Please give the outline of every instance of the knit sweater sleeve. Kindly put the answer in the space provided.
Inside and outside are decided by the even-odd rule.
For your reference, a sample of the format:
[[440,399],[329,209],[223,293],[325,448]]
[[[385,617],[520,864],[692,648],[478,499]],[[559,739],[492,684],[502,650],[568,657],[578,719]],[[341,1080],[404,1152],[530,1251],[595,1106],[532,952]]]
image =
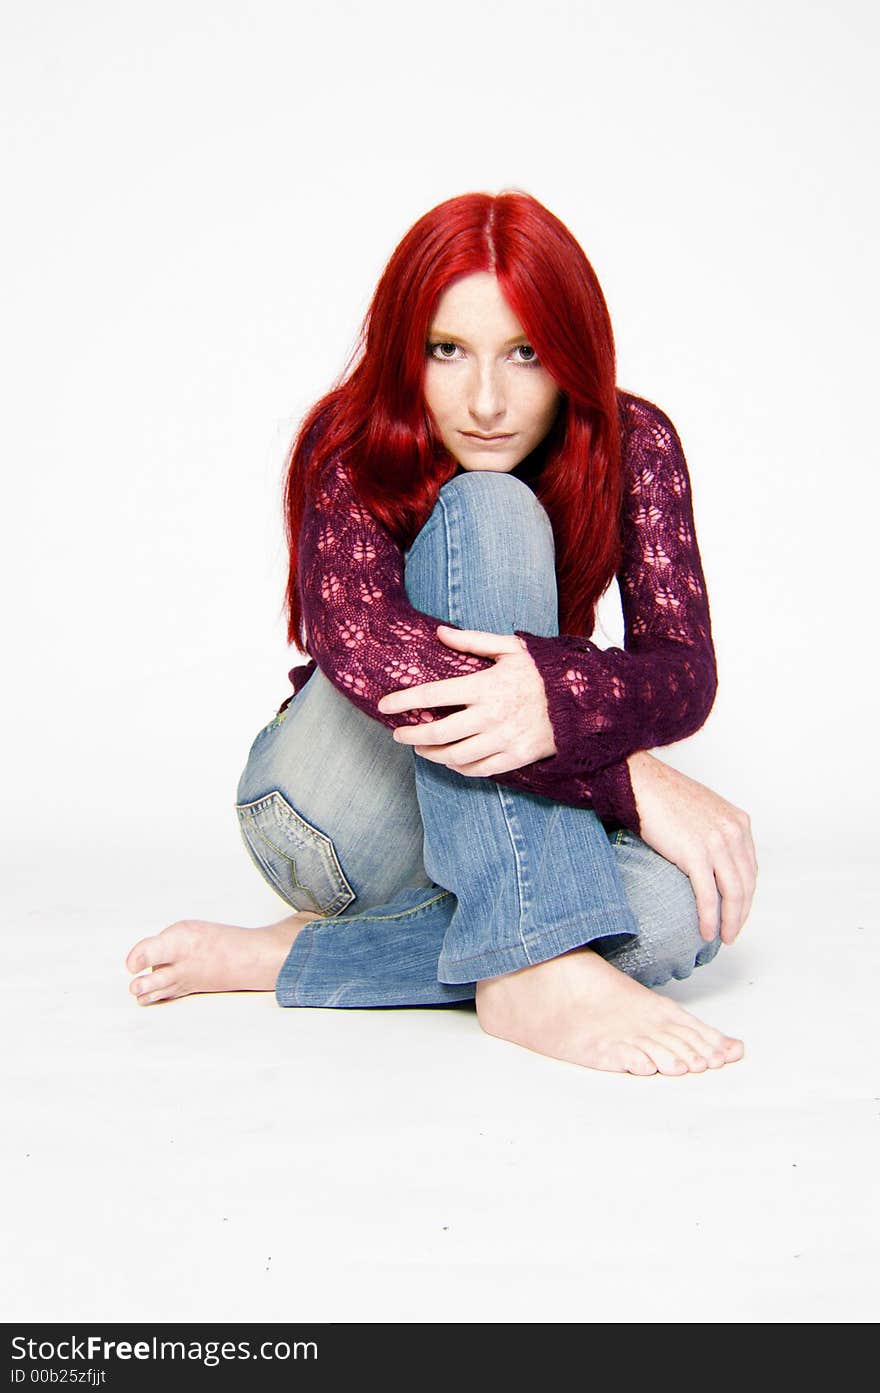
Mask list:
[[623,648],[600,649],[587,637],[566,635],[548,638],[519,631],[543,678],[557,753],[529,767],[545,775],[557,766],[562,777],[578,776],[596,782],[596,795],[620,821],[638,831],[638,821],[625,758],[634,752],[680,741],[702,727],[715,701],[717,673],[707,592],[695,530],[690,478],[678,433],[669,418],[654,404],[628,395],[622,527],[622,556],[618,577],[625,630]]
[[290,671],[295,695],[316,666],[359,710],[390,727],[433,720],[435,710],[444,714],[462,707],[417,709],[406,713],[384,714],[376,710],[379,699],[390,692],[423,683],[460,676],[490,665],[492,660],[452,650],[435,635],[440,620],[413,608],[405,589],[403,552],[384,526],[358,501],[348,469],[338,456],[333,456],[323,467],[305,511],[300,535],[299,586],[310,664]]

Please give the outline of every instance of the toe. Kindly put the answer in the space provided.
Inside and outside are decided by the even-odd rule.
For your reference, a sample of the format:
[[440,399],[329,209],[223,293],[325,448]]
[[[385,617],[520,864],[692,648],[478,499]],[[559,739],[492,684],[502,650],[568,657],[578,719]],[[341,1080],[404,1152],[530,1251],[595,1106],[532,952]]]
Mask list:
[[686,1037],[684,1029],[661,1033],[657,1032],[656,1036],[670,1051],[672,1055],[684,1061],[691,1072],[704,1072],[708,1067],[708,1063],[703,1053]]
[[134,972],[143,971],[150,967],[154,967],[166,964],[172,959],[176,946],[179,950],[179,944],[167,929],[160,934],[144,938],[134,945],[125,961],[129,971]]
[[624,1065],[625,1071],[635,1075],[644,1076],[657,1074],[657,1066],[649,1056],[642,1050],[634,1046],[627,1046],[624,1052]]
[[723,1052],[718,1046],[708,1043],[697,1030],[689,1026],[680,1025],[676,1027],[675,1033],[688,1043],[697,1054],[705,1060],[707,1066],[711,1068],[721,1067],[725,1061],[725,1056]]
[[130,950],[125,960],[125,966],[129,972],[136,972],[143,971],[147,966],[147,962],[143,950],[143,946],[146,940],[143,940]]
[[162,993],[145,993],[138,997],[137,1004],[141,1007],[145,1007],[152,1004],[156,1004],[165,999]]
[[678,1054],[677,1049],[672,1049],[660,1038],[655,1035],[650,1037],[640,1037],[634,1042],[648,1057],[654,1064],[659,1073],[667,1075],[681,1075],[690,1071],[684,1059]]
[[[694,1017],[689,1023],[698,1038],[692,1043],[706,1056],[711,1067],[716,1068],[728,1062],[733,1062],[743,1057],[744,1049],[742,1040],[727,1036]],[[676,1030],[682,1028],[677,1024]]]
[[130,985],[130,989],[141,1005],[149,1004],[175,994],[176,980],[176,975],[170,967],[158,969],[134,979]]
[[152,967],[152,959],[149,955],[150,946],[157,941],[154,936],[149,939],[141,939],[141,942],[137,943],[125,959],[125,965],[129,972],[144,972],[145,968]]
[[713,1042],[714,1046],[723,1056],[725,1061],[729,1062],[740,1059],[744,1052],[743,1041],[736,1037],[731,1037],[719,1032],[711,1032],[714,1037]]

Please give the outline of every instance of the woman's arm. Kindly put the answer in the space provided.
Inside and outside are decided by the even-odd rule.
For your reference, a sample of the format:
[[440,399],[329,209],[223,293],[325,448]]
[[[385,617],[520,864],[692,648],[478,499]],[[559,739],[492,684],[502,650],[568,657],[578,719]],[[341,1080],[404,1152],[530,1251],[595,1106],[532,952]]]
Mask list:
[[335,456],[325,464],[310,504],[304,515],[300,538],[299,586],[309,653],[328,679],[363,712],[391,727],[406,723],[406,718],[384,715],[376,710],[379,699],[390,691],[467,674],[491,665],[489,660],[455,651],[436,638],[438,619],[413,608],[405,591],[403,552],[382,524],[357,500],[347,468]]
[[540,763],[542,770],[558,764],[566,772],[587,774],[612,767],[632,753],[680,741],[702,727],[715,699],[717,676],[708,600],[695,529],[689,473],[679,438],[669,418],[655,405],[633,397],[628,398],[631,426],[624,457],[623,551],[618,577],[625,628],[624,647],[598,648],[589,638],[566,635],[548,638],[518,631],[543,677],[557,754]]
[[725,944],[732,944],[749,914],[755,889],[758,868],[749,815],[712,790],[643,751],[629,757],[628,764],[640,815],[642,839],[688,875],[694,891],[702,936],[709,942],[716,936],[719,926],[719,895],[721,899],[720,937]]

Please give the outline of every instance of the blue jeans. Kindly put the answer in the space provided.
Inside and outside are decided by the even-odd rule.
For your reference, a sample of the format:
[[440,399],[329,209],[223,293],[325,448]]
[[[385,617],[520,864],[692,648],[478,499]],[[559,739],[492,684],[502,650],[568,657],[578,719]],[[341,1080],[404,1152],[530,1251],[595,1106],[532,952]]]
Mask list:
[[[487,778],[467,778],[394,741],[390,729],[359,711],[317,670],[284,710],[256,735],[238,785],[236,807],[244,842],[259,871],[290,906],[320,913],[299,932],[276,982],[276,999],[281,1006],[358,1007],[426,1005],[473,1000],[477,981],[544,961],[586,944],[648,987],[687,975],[716,956],[721,937],[707,943],[699,935],[695,898],[688,877],[626,828],[607,832],[594,812],[505,787]],[[404,559],[408,599],[421,611],[461,627],[510,634],[517,628],[548,637],[558,632],[554,544],[549,518],[531,488],[510,474],[465,472],[443,485],[434,509]]]

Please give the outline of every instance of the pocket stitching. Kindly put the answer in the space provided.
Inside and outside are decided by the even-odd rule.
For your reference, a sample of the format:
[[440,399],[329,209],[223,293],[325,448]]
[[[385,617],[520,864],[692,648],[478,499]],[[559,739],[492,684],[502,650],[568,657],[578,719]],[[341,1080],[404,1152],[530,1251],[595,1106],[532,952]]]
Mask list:
[[[264,836],[251,819],[239,819],[239,828],[245,847],[258,870],[277,893],[295,910],[300,908],[289,897],[288,888],[283,884],[274,867],[270,858],[262,856],[252,840],[251,835],[273,850],[278,850]],[[295,889],[301,889],[309,898],[316,911],[323,914],[327,912],[317,901],[311,891],[296,879],[294,864],[286,854],[280,853],[291,867]]]
[[[356,895],[341,866],[332,839],[300,814],[277,788],[255,800],[235,804],[243,837],[246,821],[262,842],[286,861],[290,868],[294,886],[306,893],[322,914],[334,916],[339,914],[355,900]],[[256,813],[268,806],[280,811],[280,816],[290,818],[306,841],[310,838],[316,842],[318,851],[328,863],[331,880],[336,882],[336,892],[325,907],[319,904],[313,892],[298,880],[295,859],[282,847],[276,845],[256,822]],[[273,874],[272,881],[278,889],[282,889]],[[249,845],[246,835],[245,842]]]

